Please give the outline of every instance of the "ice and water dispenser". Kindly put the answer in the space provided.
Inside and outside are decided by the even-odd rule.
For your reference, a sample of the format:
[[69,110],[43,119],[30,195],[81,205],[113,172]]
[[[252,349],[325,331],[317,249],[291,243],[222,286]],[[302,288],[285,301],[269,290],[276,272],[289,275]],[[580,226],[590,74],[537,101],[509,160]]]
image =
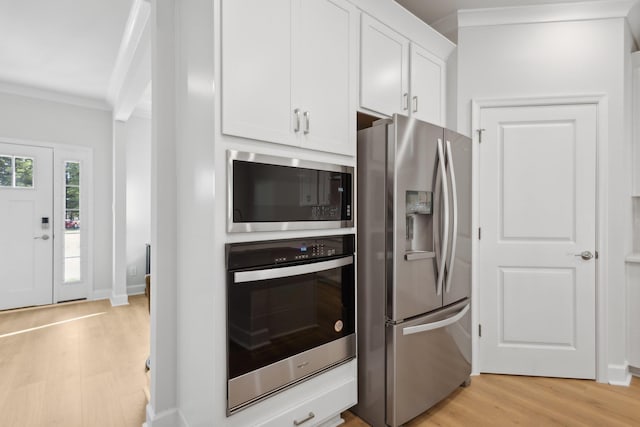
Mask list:
[[405,259],[409,261],[417,259],[431,258],[435,257],[433,233],[433,193],[430,191],[406,191],[406,246]]

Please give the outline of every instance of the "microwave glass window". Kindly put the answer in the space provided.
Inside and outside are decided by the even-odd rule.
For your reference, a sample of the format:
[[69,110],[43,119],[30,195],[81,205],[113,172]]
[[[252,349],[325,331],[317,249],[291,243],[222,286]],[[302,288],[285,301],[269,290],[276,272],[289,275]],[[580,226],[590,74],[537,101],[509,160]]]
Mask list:
[[329,221],[350,220],[351,212],[350,204],[346,210],[345,203],[350,196],[350,175],[345,173],[241,161],[235,160],[233,167],[233,222]]

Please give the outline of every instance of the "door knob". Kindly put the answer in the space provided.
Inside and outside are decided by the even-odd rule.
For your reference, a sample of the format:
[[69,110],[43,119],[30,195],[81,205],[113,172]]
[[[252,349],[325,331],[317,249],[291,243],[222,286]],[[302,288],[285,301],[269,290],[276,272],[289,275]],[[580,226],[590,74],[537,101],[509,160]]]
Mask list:
[[46,234],[44,234],[41,236],[34,237],[34,239],[38,239],[47,240],[51,237],[50,236]]
[[582,252],[574,255],[577,257],[578,256],[582,258],[584,260],[589,260],[595,257],[594,256],[590,251],[584,251]]

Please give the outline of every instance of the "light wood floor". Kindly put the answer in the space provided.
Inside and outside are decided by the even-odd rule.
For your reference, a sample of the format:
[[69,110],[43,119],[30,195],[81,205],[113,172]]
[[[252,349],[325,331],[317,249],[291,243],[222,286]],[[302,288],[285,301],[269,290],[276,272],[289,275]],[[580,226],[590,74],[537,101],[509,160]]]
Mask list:
[[64,427],[141,426],[145,419],[146,398],[143,389],[147,382],[144,365],[149,349],[149,319],[146,296],[133,296],[128,306],[112,307],[108,300],[64,304],[40,308],[0,312],[0,427],[42,427],[57,426]]
[[[95,427],[110,426],[117,427],[140,426],[144,421],[146,400],[143,389],[147,382],[144,366],[149,346],[149,320],[146,296],[131,297],[129,306],[111,307],[108,300],[67,304],[34,309],[0,312],[0,426],[5,427]],[[458,389],[447,399],[409,423],[405,427],[443,426],[447,427],[490,426],[640,426],[640,379],[635,377],[631,387],[616,387],[591,381],[493,375],[473,377],[471,387]],[[369,425],[347,411],[345,427],[365,427]]]
[[[459,388],[453,394],[430,410],[408,423],[405,427],[444,426],[448,427],[519,426],[640,426],[640,378],[634,378],[631,387],[613,386],[592,381],[483,374],[472,378],[472,384],[467,388]],[[343,414],[346,422],[342,427],[367,427],[367,423],[348,412]]]

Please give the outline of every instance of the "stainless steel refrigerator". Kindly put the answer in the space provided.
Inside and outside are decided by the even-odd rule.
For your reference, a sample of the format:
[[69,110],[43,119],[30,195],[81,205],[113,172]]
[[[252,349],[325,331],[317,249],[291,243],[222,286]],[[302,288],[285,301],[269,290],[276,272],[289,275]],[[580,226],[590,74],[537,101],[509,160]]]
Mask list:
[[374,427],[401,425],[425,411],[447,396],[459,386],[468,384],[471,367],[470,303],[471,275],[471,139],[456,133],[412,118],[396,115],[392,119],[376,121],[371,128],[358,131],[357,185],[358,361],[358,405],[352,410]]

